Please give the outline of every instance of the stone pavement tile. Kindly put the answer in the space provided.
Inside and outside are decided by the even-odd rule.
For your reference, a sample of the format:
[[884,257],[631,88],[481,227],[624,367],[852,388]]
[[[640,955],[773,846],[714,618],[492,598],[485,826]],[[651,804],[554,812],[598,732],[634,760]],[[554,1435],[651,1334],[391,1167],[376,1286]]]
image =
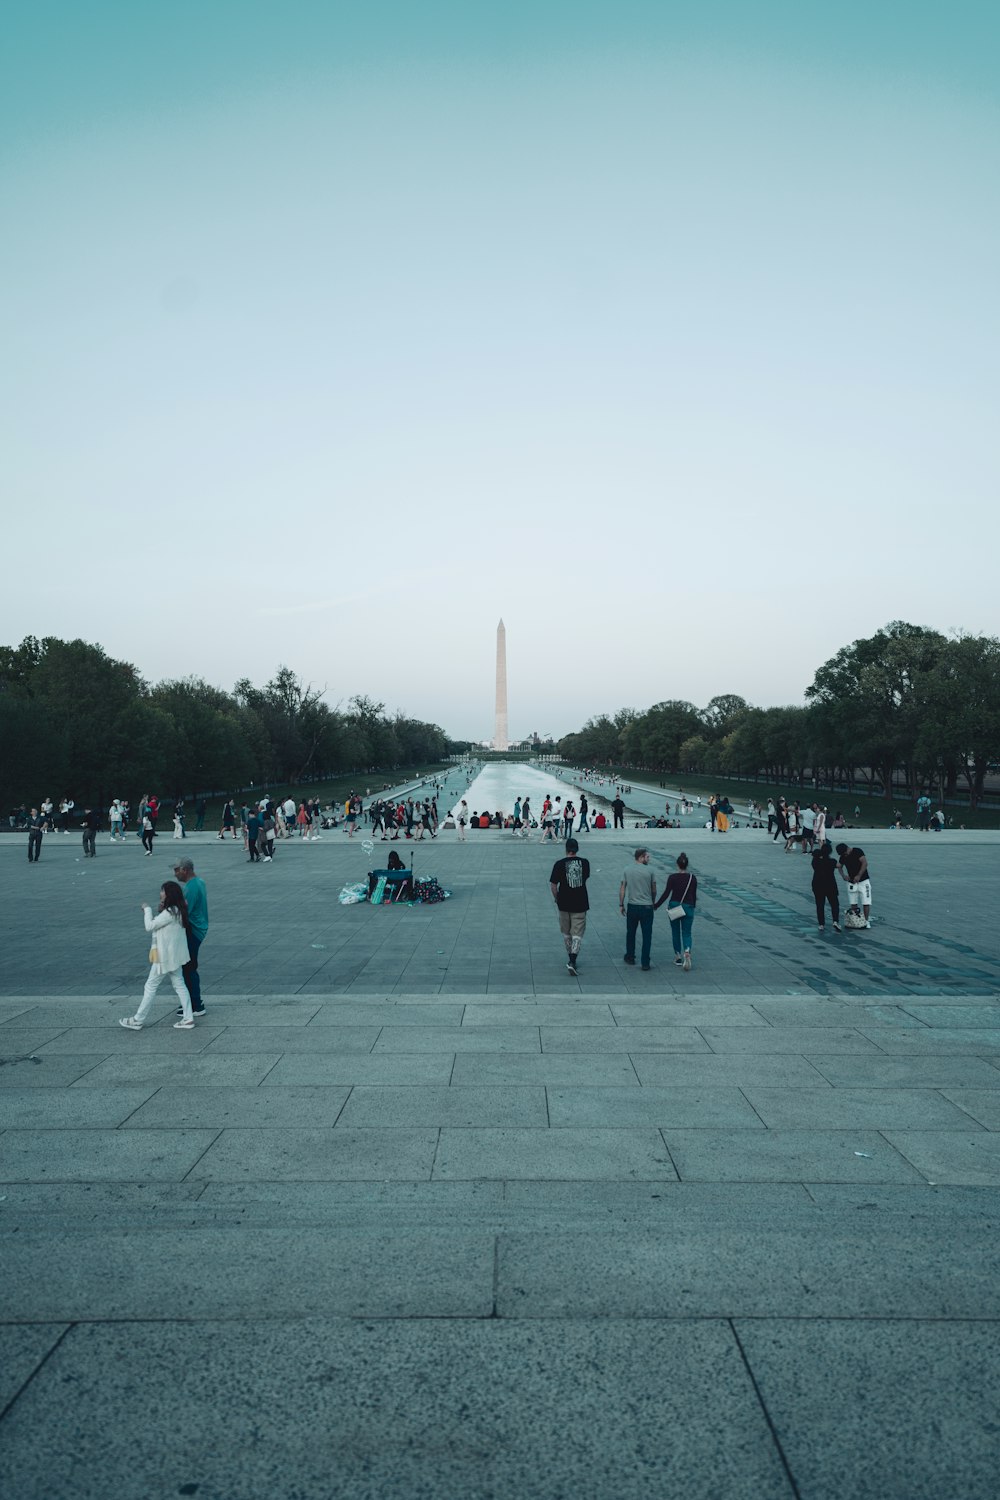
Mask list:
[[800,1496],[815,1500],[917,1500],[995,1500],[1000,1462],[1000,1429],[995,1418],[1000,1395],[1000,1326],[987,1322],[810,1321],[801,1323],[783,1321],[737,1322],[737,1333]]
[[804,1054],[821,1051],[825,1053],[874,1053],[874,1044],[857,1030],[798,1026],[769,1026],[764,1028],[742,1027],[701,1027],[701,1033],[711,1049],[718,1054],[749,1053],[765,1054],[790,1053]]
[[[178,1031],[174,1029],[175,1011],[172,1007],[168,1016],[157,1015],[137,1033],[117,1026],[109,1028],[73,1028],[65,1030],[37,1050],[43,1056],[101,1051],[105,1056],[120,1054],[173,1054],[183,1058],[202,1052],[221,1034],[221,1028],[213,1026],[210,1021],[198,1022],[192,1031]],[[122,1015],[134,1013],[127,1006],[123,1006]],[[164,1026],[157,1023],[165,1020],[170,1023]]]
[[[49,1025],[42,1023],[32,1026],[19,1026],[9,1025],[0,1030],[0,1059],[5,1060],[39,1051],[44,1046],[51,1043],[65,1033],[65,1028],[58,1024]],[[86,1049],[81,1042],[79,1033],[73,1033],[75,1040],[73,1046],[62,1050],[79,1052]],[[88,1042],[92,1044],[93,1038],[87,1037]],[[105,1045],[102,1038],[101,1043],[102,1050]]]
[[112,1085],[158,1086],[171,1084],[204,1087],[249,1087],[261,1082],[279,1060],[280,1054],[274,1052],[245,1056],[221,1056],[193,1055],[189,1057],[172,1057],[161,1054],[106,1057],[76,1081],[75,1087],[84,1088]]
[[154,1092],[153,1085],[134,1088],[125,1087],[81,1090],[62,1089],[57,1093],[35,1089],[8,1088],[0,1089],[0,1130],[22,1128],[115,1127],[127,1120]]
[[221,1000],[213,995],[204,995],[204,999],[212,1025],[227,1027],[246,1025],[254,1027],[282,1027],[305,1026],[315,1019],[323,1008],[316,998],[303,1002],[276,999],[271,996],[242,998],[238,1000]]
[[349,1085],[360,1084],[383,1085],[418,1084],[447,1085],[451,1078],[454,1065],[453,1053],[431,1054],[385,1054],[380,1056],[357,1054],[316,1054],[294,1053],[285,1055],[263,1081],[264,1088],[279,1085]]
[[927,1130],[886,1130],[885,1137],[929,1182],[991,1186],[1000,1186],[1000,1135],[987,1131],[965,1134],[953,1131]]
[[374,1048],[373,1055],[392,1053],[440,1053],[487,1052],[536,1053],[540,1051],[539,1028],[532,1025],[447,1028],[443,1027],[383,1027]]
[[[68,1325],[55,1323],[17,1326],[10,1325],[0,1326],[0,1411],[4,1410],[15,1398],[65,1332]],[[5,1493],[12,1495],[18,1493],[16,1489],[5,1488]]]
[[254,1180],[258,1179],[311,1181],[349,1178],[357,1180],[421,1179],[430,1177],[438,1136],[436,1128],[383,1129],[311,1128],[283,1127],[266,1129],[226,1128],[192,1168],[191,1179]]
[[[265,1090],[259,1087],[206,1089],[166,1086],[161,1088],[126,1121],[127,1128],[180,1127],[216,1128],[331,1127],[337,1122],[349,1092],[349,1087],[272,1087]],[[74,1091],[74,1097],[86,1097],[88,1091]]]
[[545,1092],[541,1086],[475,1087],[409,1086],[402,1087],[354,1087],[339,1123],[342,1127],[371,1126],[393,1127],[422,1125],[547,1127],[548,1121]]
[[154,1213],[158,1219],[172,1210],[187,1211],[205,1190],[203,1182],[104,1182],[56,1182],[5,1184],[3,1191],[6,1201],[0,1228],[9,1232],[20,1223],[35,1230],[63,1219],[70,1228],[96,1222],[106,1229],[110,1217],[117,1227],[132,1217],[147,1218]]
[[841,1222],[795,1229],[796,1210],[785,1216],[776,1208],[769,1226],[706,1223],[686,1227],[683,1234],[635,1228],[590,1233],[508,1234],[499,1237],[497,1307],[500,1318],[721,1318],[734,1317],[817,1318],[903,1317],[996,1319],[1000,1313],[1000,1258],[992,1225],[971,1219],[964,1222],[961,1236],[944,1235],[939,1220],[909,1225],[902,1234],[896,1216],[867,1216],[849,1229]]
[[712,1087],[777,1086],[822,1087],[822,1076],[804,1058],[792,1055],[754,1055],[738,1054],[684,1055],[648,1052],[631,1054],[636,1073],[643,1086],[688,1087]]
[[355,1000],[339,1002],[331,1001],[323,1002],[310,1023],[312,1029],[322,1026],[354,1027],[363,1026],[400,1026],[415,1025],[457,1027],[463,1023],[464,1006],[458,1003],[440,1004],[400,1004]]
[[887,1053],[901,1055],[927,1053],[939,1056],[966,1054],[1000,1058],[1000,1028],[924,1027],[917,1029],[871,1028],[866,1026],[861,1028],[863,1034]]
[[873,1213],[904,1216],[908,1219],[928,1218],[973,1217],[987,1220],[1000,1230],[1000,1189],[944,1184],[915,1186],[884,1184],[868,1187],[857,1188],[844,1184],[809,1184],[807,1189],[809,1195],[820,1207],[852,1215]]
[[502,1054],[463,1054],[456,1055],[452,1082],[457,1085],[518,1084],[533,1084],[575,1086],[596,1086],[621,1085],[638,1087],[638,1077],[627,1055],[506,1053]]
[[26,1018],[30,1018],[30,1023],[35,1024],[39,1020],[37,1015],[32,1016],[31,1012],[35,1009],[35,998],[27,998],[19,1003],[8,1000],[7,1004],[0,1005],[0,1028],[12,1024],[24,1024]]
[[507,1004],[487,1002],[467,1006],[462,1025],[507,1026],[512,1024],[549,1025],[570,1025],[580,1027],[610,1028],[616,1026],[611,1007],[605,1002],[590,1003],[573,1000],[568,996],[559,1001],[545,1001],[526,1003],[518,998]]
[[504,1203],[504,1184],[500,1182],[389,1181],[385,1182],[340,1180],[331,1182],[210,1182],[198,1185],[204,1189],[199,1202],[207,1207],[235,1206],[242,1212],[253,1208],[268,1216],[267,1223],[322,1222],[331,1217],[339,1222],[352,1210],[359,1222],[374,1222],[379,1214],[393,1216],[393,1229],[401,1229],[419,1214],[433,1221],[436,1228],[462,1230],[470,1214],[480,1210],[495,1213]]
[[919,1174],[876,1132],[854,1128],[841,1131],[811,1129],[665,1131],[664,1137],[681,1180],[765,1181],[904,1182],[919,1181]]
[[[559,1215],[564,1224],[583,1214],[592,1220],[595,1213],[644,1222],[669,1224],[678,1222],[693,1223],[700,1214],[703,1225],[760,1219],[770,1220],[775,1213],[799,1221],[811,1211],[812,1199],[806,1188],[797,1183],[686,1183],[675,1180],[668,1182],[644,1181],[547,1182],[513,1181],[506,1185],[504,1200],[509,1207],[530,1210],[548,1209]],[[515,1222],[513,1227],[520,1233],[525,1226]]]
[[547,1026],[542,1028],[542,1048],[546,1053],[622,1052],[655,1051],[707,1053],[709,1049],[700,1033],[694,1026],[650,1025],[646,1026],[618,1026],[606,1032],[602,1029]]
[[632,1178],[675,1180],[676,1176],[659,1132],[651,1129],[481,1129],[443,1128],[434,1167],[433,1179],[537,1179],[576,1180]]
[[178,1181],[183,1179],[216,1136],[213,1130],[186,1130],[130,1132],[104,1128],[60,1129],[37,1130],[7,1129],[0,1138],[0,1181]]
[[[19,1027],[51,1028],[54,1034],[68,1028],[93,1028],[118,1027],[120,1017],[124,1012],[119,1000],[88,996],[72,1002],[64,1000],[35,1002],[30,1010],[19,1013],[16,1023]],[[11,1032],[12,1026],[0,1027],[0,1050],[4,1049],[4,1039]]]
[[[418,1500],[553,1500],[557,1496],[642,1500],[651,1495],[682,1495],[689,1500],[792,1500],[793,1493],[732,1333],[722,1324],[569,1322],[538,1327],[490,1320],[338,1322],[315,1319],[301,1323],[89,1325],[75,1327],[6,1420],[0,1474],[7,1493],[21,1500],[105,1494],[112,1475],[116,1500],[185,1493],[193,1482],[202,1494],[268,1500],[294,1489],[297,1500],[403,1496]],[[170,1412],[170,1443],[136,1442],[108,1412],[127,1410],[139,1389],[150,1413]],[[66,1423],[65,1391],[73,1391],[73,1422]],[[220,1442],[217,1410],[226,1411],[225,1436]],[[651,1380],[650,1371],[670,1371],[671,1379]]]
[[379,1026],[315,1026],[311,1025],[285,1028],[235,1025],[217,1034],[207,1055],[212,1056],[270,1052],[319,1054],[326,1053],[370,1053],[379,1033]]
[[[968,1115],[932,1090],[908,1089],[830,1089],[821,1085],[812,1089],[766,1089],[747,1087],[744,1092],[748,1100],[769,1129],[830,1129],[834,1130],[937,1127],[970,1130],[971,1124]],[[996,1095],[998,1114],[1000,1114],[1000,1095]]]
[[14,1062],[8,1061],[0,1074],[0,1089],[49,1088],[62,1088],[81,1079],[104,1061],[105,1054],[100,1052],[70,1056],[27,1056]]
[[1000,1090],[952,1088],[943,1090],[944,1097],[956,1105],[966,1114],[989,1130],[1000,1131]]
[[836,1087],[908,1087],[940,1089],[963,1086],[1000,1089],[1000,1070],[984,1059],[961,1056],[904,1057],[830,1056],[811,1053],[808,1059],[820,1074]]
[[907,1007],[912,1017],[930,1027],[941,1028],[964,1028],[995,1029],[1000,1027],[1000,1000],[976,1005],[932,1005],[916,1004]]
[[755,1006],[740,1000],[726,999],[710,996],[703,999],[665,1000],[658,998],[645,1001],[613,999],[611,1006],[615,1021],[619,1026],[638,1025],[662,1026],[667,1025],[690,1026],[717,1025],[762,1026],[766,1024]]
[[573,1126],[602,1126],[619,1128],[640,1125],[683,1128],[726,1127],[763,1128],[761,1121],[739,1089],[657,1088],[612,1087],[566,1088],[550,1087],[547,1091],[550,1124],[554,1127]]
[[[491,1236],[420,1230],[377,1236],[297,1225],[294,1232],[257,1224],[250,1244],[245,1228],[192,1228],[188,1226],[141,1232],[96,1231],[12,1234],[3,1240],[6,1317],[21,1321],[213,1318],[261,1321],[317,1315],[371,1318],[489,1316],[493,1300],[494,1241]],[[288,1475],[272,1478],[280,1494]]]
[[789,1026],[846,1028],[867,1025],[883,1026],[896,1025],[913,1027],[913,1018],[902,1006],[852,1004],[841,1000],[832,1001],[818,997],[814,1000],[772,998],[755,1002],[753,1009],[772,1026]]

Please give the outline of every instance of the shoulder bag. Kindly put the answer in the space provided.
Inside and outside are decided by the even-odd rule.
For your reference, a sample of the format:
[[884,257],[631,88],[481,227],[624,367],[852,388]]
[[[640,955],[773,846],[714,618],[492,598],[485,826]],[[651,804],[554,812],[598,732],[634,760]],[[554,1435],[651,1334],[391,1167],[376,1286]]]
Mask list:
[[667,916],[672,922],[677,921],[684,917],[685,912],[683,903],[688,895],[693,877],[689,875],[688,882],[686,887],[680,904],[667,907]]

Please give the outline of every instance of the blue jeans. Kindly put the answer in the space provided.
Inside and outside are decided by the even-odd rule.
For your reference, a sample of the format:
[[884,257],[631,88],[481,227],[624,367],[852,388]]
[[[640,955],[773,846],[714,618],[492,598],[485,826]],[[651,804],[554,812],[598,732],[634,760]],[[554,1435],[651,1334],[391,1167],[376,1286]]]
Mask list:
[[192,932],[188,933],[188,942],[190,957],[189,962],[182,967],[183,978],[189,993],[193,1009],[201,1009],[202,1003],[200,981],[198,970],[198,953],[203,939],[197,936]]
[[684,950],[690,950],[693,920],[695,909],[694,905],[683,903],[684,916],[675,921],[670,922],[672,942],[675,955],[682,956]]
[[641,928],[642,936],[641,956],[640,961],[643,968],[649,967],[653,922],[653,907],[648,905],[637,905],[629,903],[626,910],[626,958],[634,961],[637,928]]

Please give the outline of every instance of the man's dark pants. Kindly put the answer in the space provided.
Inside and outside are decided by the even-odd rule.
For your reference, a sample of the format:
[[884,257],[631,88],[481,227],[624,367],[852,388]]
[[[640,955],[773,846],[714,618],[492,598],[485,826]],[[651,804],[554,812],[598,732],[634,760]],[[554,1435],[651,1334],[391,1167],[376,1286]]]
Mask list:
[[29,831],[28,854],[28,858],[29,862],[37,862],[40,856],[42,841],[42,833],[41,829],[32,829]]
[[638,905],[629,903],[626,910],[626,958],[634,961],[637,928],[641,928],[642,938],[640,964],[644,967],[649,967],[653,924],[653,907],[649,905]]
[[203,939],[188,931],[188,943],[190,955],[189,962],[182,966],[182,974],[190,995],[193,1010],[199,1010],[202,1006],[200,983],[200,977],[198,971],[198,954]]
[[96,834],[94,828],[84,827],[82,837],[84,857],[96,857]]

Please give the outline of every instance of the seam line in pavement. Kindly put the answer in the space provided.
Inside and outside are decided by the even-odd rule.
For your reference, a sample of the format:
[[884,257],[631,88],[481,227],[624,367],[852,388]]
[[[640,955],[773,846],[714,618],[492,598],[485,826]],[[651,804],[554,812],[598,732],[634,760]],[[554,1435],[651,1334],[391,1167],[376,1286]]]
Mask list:
[[67,1325],[59,1336],[23,1382],[7,1404],[0,1411],[0,1422],[2,1422],[23,1393],[35,1379],[72,1329],[76,1326],[75,1322]]
[[787,1478],[793,1495],[800,1500],[800,1492],[782,1444],[765,1402],[756,1378],[736,1328],[734,1320],[730,1318],[727,1322],[764,1418],[771,1435],[772,1440]]

